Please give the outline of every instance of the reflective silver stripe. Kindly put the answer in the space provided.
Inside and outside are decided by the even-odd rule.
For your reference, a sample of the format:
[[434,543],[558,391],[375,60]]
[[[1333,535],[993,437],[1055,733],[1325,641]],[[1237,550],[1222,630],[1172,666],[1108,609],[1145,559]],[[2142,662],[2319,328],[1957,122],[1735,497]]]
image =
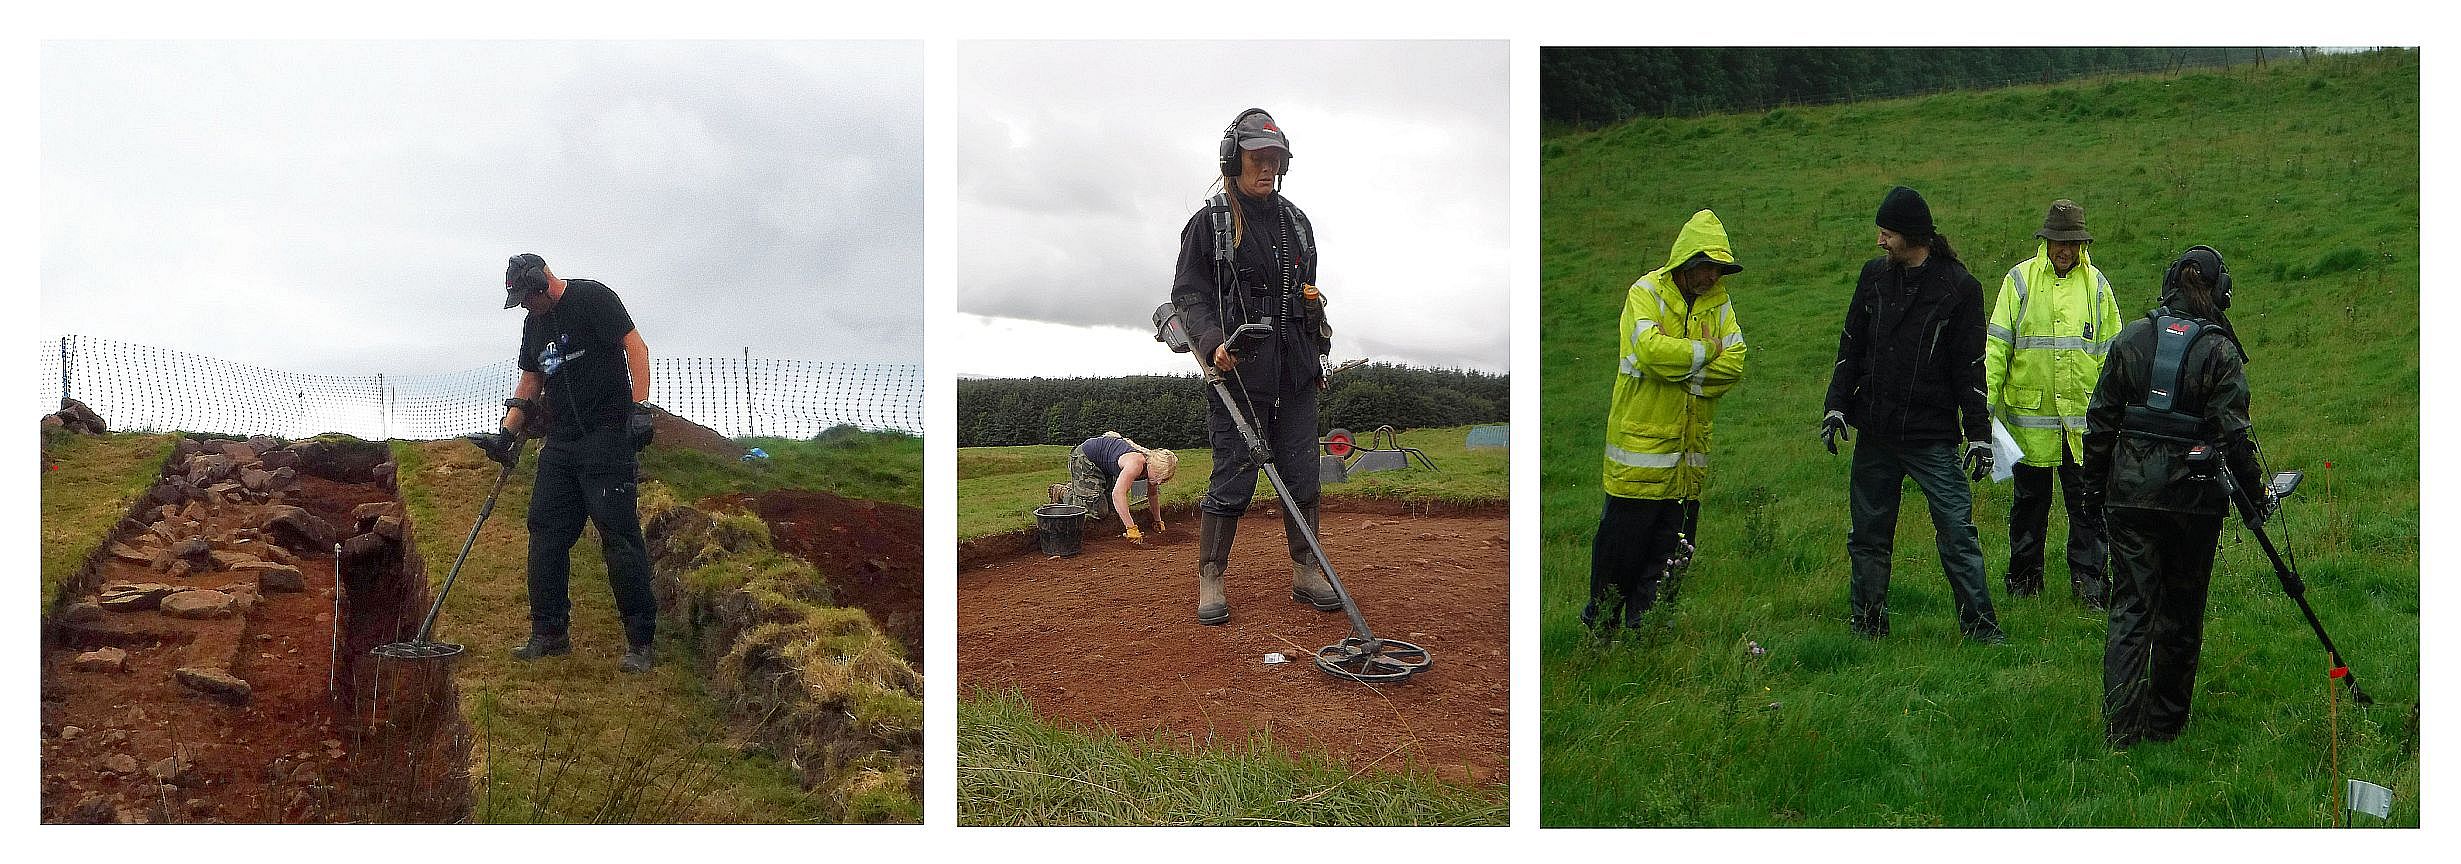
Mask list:
[[2083,416],[2041,416],[2013,415],[2008,418],[2011,425],[2024,428],[2059,429],[2086,429],[2087,418]]
[[1636,321],[1631,336],[1633,341],[1638,342],[1646,332],[1659,328],[1658,322],[1644,318]]
[[2098,356],[2106,355],[2111,340],[2088,340],[2082,337],[2065,336],[2061,337],[2039,336],[2016,337],[2013,344],[2015,348],[2022,350],[2026,349],[2079,350]]
[[1988,324],[1986,330],[1989,337],[2005,342],[2015,341],[2014,333],[2007,328],[1996,324]]
[[1654,454],[1633,453],[1607,443],[1605,447],[1605,459],[1630,467],[1645,468],[1674,468],[1681,462],[1681,453]]
[[1722,349],[1728,349],[1743,344],[1744,340],[1743,335],[1739,329],[1736,332],[1727,336],[1722,339],[1720,344]]
[[1702,380],[1696,375],[1695,378],[1687,382],[1686,388],[1691,395],[1705,397]]
[[2016,315],[2012,322],[2016,328],[2022,329],[2027,314],[2029,299],[2028,288],[2023,270],[2025,265],[2021,264],[2012,268],[2009,275],[2014,281],[2018,299],[2018,307]]
[[1699,340],[1691,340],[1693,358],[1690,370],[1686,377],[1698,375],[1706,363],[1706,344]]
[[1633,453],[1609,444],[1605,446],[1605,458],[1622,465],[1640,468],[1674,468],[1680,464],[1705,468],[1708,463],[1708,454],[1696,452],[1655,454]]
[[1645,377],[1638,368],[1633,357],[1627,355],[1619,358],[1619,372],[1624,375],[1635,377]]

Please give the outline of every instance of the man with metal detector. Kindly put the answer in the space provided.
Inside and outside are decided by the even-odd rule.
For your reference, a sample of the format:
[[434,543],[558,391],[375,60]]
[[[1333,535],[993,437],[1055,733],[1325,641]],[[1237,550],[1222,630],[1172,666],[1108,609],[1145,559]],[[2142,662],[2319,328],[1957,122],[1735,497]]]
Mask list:
[[[1699,507],[1706,476],[1711,423],[1718,399],[1742,378],[1747,348],[1721,278],[1740,271],[1724,228],[1712,210],[1698,210],[1680,230],[1664,266],[1637,279],[1627,291],[1617,329],[1622,346],[1611,400],[1604,460],[1605,505],[1593,542],[1589,604],[1581,612],[1584,625],[1609,629],[1635,625],[1659,595],[1661,578],[1684,552],[1681,544],[1696,539]],[[1668,584],[1664,592],[1671,602],[1676,586]]]
[[1927,204],[1915,190],[1898,185],[1885,196],[1875,218],[1881,255],[1863,265],[1843,327],[1819,433],[1832,455],[1850,425],[1864,436],[1853,452],[1850,479],[1850,626],[1856,634],[1878,639],[1889,632],[1886,598],[1903,479],[1910,475],[1924,493],[1964,637],[1986,643],[2004,642],[1989,596],[1968,481],[1987,478],[1993,457],[1983,372],[1984,313],[1980,287],[1936,228]]
[[597,280],[557,278],[539,255],[526,253],[511,257],[506,271],[504,308],[527,309],[517,364],[522,373],[497,434],[475,438],[490,457],[509,466],[518,458],[516,430],[527,430],[535,420],[547,427],[530,499],[527,576],[532,634],[511,655],[522,661],[569,653],[569,554],[586,521],[597,525],[609,581],[629,646],[618,668],[633,674],[652,668],[656,613],[646,546],[637,509],[637,453],[651,441],[654,425],[647,401],[650,383],[647,348],[619,296]]
[[2089,406],[2084,458],[2085,489],[2091,505],[2105,508],[2112,558],[2108,633],[2104,663],[2106,740],[2114,747],[2176,739],[2188,720],[2208,592],[2221,525],[2232,506],[2232,486],[2247,493],[2251,525],[2275,509],[2275,495],[2264,482],[2249,417],[2246,356],[2226,316],[2233,283],[2217,250],[2199,245],[2184,252],[2163,274],[2159,307],[2118,334]]
[[[1220,134],[1216,168],[1225,188],[1192,216],[1182,230],[1171,297],[1199,357],[1224,378],[1266,442],[1299,512],[1285,512],[1294,599],[1322,611],[1340,611],[1342,604],[1295,525],[1319,525],[1318,404],[1330,334],[1315,281],[1317,260],[1311,227],[1305,215],[1278,191],[1293,154],[1288,138],[1268,112],[1252,108],[1241,112]],[[1214,459],[1200,511],[1197,620],[1206,626],[1226,623],[1231,615],[1224,582],[1238,521],[1254,497],[1258,467],[1225,406],[1209,400],[1208,431]]]

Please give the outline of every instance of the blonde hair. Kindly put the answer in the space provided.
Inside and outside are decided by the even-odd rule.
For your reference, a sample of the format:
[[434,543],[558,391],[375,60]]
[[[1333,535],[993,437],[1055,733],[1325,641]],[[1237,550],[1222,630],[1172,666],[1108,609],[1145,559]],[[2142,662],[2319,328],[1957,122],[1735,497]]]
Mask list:
[[1166,483],[1174,476],[1178,460],[1174,452],[1167,449],[1153,449],[1146,452],[1146,475],[1155,483]]

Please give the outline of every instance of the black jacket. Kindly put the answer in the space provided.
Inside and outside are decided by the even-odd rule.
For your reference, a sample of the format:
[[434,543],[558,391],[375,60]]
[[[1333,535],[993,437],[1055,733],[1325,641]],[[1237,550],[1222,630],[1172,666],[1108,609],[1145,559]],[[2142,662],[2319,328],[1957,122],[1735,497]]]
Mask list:
[[1983,365],[1985,313],[1980,285],[1960,262],[1934,253],[1915,273],[1912,292],[1904,286],[1904,271],[1882,256],[1864,264],[1840,337],[1837,358],[1824,409],[1843,412],[1847,422],[1866,435],[1901,444],[1990,440]]
[[[1215,236],[1211,206],[1200,208],[1183,227],[1172,288],[1172,300],[1199,356],[1210,362],[1214,351],[1239,324],[1282,311],[1281,288],[1286,283],[1293,292],[1316,281],[1316,268],[1311,227],[1300,209],[1277,193],[1266,206],[1247,205],[1245,229],[1233,252],[1235,284],[1231,303],[1223,303],[1214,260]],[[1289,300],[1290,318],[1276,323],[1276,338],[1240,357],[1237,380],[1251,393],[1269,394],[1274,386],[1313,386],[1322,375],[1321,357],[1330,349],[1318,328],[1323,312],[1294,296]],[[1237,206],[1240,199],[1235,193],[1226,196]]]
[[[2218,478],[2194,479],[2186,459],[2191,444],[2123,433],[2128,406],[2145,402],[2157,344],[2156,312],[2125,327],[2111,348],[2088,408],[2083,460],[2084,488],[2088,495],[2101,494],[2105,506],[2155,510],[2198,515],[2227,515],[2232,502]],[[2183,359],[2181,387],[2174,408],[2203,418],[2198,438],[2221,448],[2233,477],[2244,489],[2257,490],[2263,476],[2250,439],[2249,392],[2244,373],[2244,356],[2235,342],[2216,332],[2197,338]]]

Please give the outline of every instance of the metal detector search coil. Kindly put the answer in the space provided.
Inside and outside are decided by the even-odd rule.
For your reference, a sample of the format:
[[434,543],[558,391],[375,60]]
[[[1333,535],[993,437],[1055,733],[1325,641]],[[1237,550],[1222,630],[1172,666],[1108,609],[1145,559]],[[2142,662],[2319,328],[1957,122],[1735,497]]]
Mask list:
[[1398,681],[1424,671],[1432,665],[1432,658],[1427,650],[1415,644],[1397,640],[1353,637],[1346,637],[1338,643],[1318,650],[1314,661],[1319,669],[1335,676],[1363,682]]
[[401,660],[432,660],[450,658],[464,653],[464,646],[453,643],[413,641],[382,644],[371,649],[371,654],[383,658]]

